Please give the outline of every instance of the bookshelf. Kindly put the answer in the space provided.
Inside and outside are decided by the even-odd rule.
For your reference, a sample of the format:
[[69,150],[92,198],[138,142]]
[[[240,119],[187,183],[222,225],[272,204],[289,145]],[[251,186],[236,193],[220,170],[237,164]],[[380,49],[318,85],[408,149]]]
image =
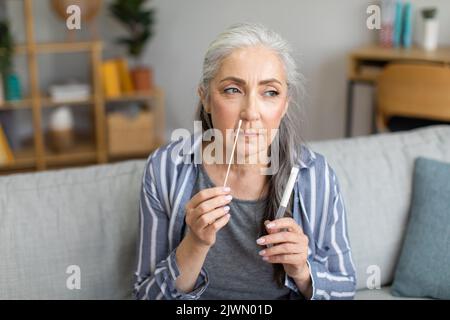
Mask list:
[[[6,101],[0,104],[0,115],[3,110],[13,110],[27,109],[31,111],[32,117],[33,136],[30,144],[20,150],[14,150],[14,163],[7,165],[0,165],[0,174],[5,174],[24,171],[40,171],[48,169],[91,164],[99,164],[135,158],[144,158],[163,143],[164,121],[164,93],[159,87],[154,87],[151,91],[131,93],[112,98],[106,98],[103,94],[101,74],[102,54],[103,47],[101,41],[35,43],[34,35],[33,0],[23,0],[26,44],[15,45],[15,55],[26,55],[30,92],[29,96],[19,101]],[[73,53],[78,52],[87,54],[89,58],[92,95],[88,99],[68,102],[56,102],[39,90],[39,67],[37,58],[39,54],[56,53]],[[108,104],[118,102],[137,102],[144,103],[148,109],[154,113],[155,121],[154,131],[155,143],[149,150],[117,156],[110,155],[108,149],[107,125],[106,118]],[[43,130],[43,111],[66,104],[74,108],[81,107],[89,107],[92,115],[92,137],[77,137],[75,147],[66,152],[57,153],[48,148]]]

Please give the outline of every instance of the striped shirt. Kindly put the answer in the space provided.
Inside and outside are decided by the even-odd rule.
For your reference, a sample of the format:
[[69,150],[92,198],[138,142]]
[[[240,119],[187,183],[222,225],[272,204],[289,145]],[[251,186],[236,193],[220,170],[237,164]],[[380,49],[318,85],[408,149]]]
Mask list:
[[[135,273],[134,295],[138,299],[180,299],[193,300],[198,299],[207,287],[209,282],[207,270],[202,268],[193,290],[187,293],[177,290],[175,282],[180,273],[176,260],[175,250],[185,235],[185,204],[191,199],[199,167],[193,160],[195,154],[201,150],[201,135],[196,137],[192,135],[190,139],[182,139],[174,141],[158,149],[148,157],[143,176],[140,199],[140,215],[137,265]],[[310,270],[313,290],[312,299],[350,299],[354,298],[356,283],[355,268],[352,260],[350,246],[348,238],[345,206],[336,175],[323,156],[302,145],[299,154],[299,173],[294,189],[293,218],[302,228],[309,241],[307,264]],[[300,294],[295,281],[286,274],[284,285],[295,293]]]

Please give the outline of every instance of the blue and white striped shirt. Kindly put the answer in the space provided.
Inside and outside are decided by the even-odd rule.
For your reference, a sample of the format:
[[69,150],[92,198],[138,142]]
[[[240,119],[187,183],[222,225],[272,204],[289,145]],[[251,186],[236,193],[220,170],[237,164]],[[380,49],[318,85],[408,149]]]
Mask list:
[[[140,217],[137,266],[135,276],[134,294],[137,299],[198,299],[208,285],[208,272],[202,268],[193,291],[188,293],[178,291],[175,282],[180,273],[176,261],[175,251],[185,234],[185,205],[191,198],[199,167],[192,158],[201,146],[200,139],[191,135],[191,139],[179,140],[170,143],[158,149],[149,156],[143,176],[140,200]],[[355,268],[352,259],[347,230],[345,207],[336,175],[323,156],[302,145],[300,149],[299,166],[300,170],[294,189],[293,218],[302,228],[309,241],[308,257],[307,262],[310,268],[313,290],[312,299],[350,299],[354,297],[356,284]],[[286,275],[284,285],[296,293],[300,293],[294,280]],[[187,153],[185,147],[188,143]]]

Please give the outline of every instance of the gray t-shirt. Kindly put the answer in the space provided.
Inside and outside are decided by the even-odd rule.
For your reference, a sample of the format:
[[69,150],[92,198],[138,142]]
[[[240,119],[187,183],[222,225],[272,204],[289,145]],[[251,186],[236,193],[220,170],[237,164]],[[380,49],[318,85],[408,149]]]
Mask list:
[[[258,252],[264,248],[256,243],[256,239],[260,236],[260,224],[264,214],[265,200],[242,200],[234,198],[229,205],[231,217],[227,225],[217,232],[215,245],[210,248],[204,266],[209,276],[209,285],[200,298],[209,300],[224,299],[246,300],[251,299],[289,299],[290,289],[284,286],[282,288],[278,287],[273,278],[273,264],[263,261]],[[194,194],[201,190],[215,186],[201,165],[194,189]]]

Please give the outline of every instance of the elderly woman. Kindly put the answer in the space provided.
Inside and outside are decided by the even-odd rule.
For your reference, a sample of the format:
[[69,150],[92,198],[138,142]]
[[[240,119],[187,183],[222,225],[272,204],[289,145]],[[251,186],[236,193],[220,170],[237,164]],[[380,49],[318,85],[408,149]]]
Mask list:
[[[208,48],[204,61],[202,78],[199,87],[199,118],[204,129],[214,129],[224,140],[223,150],[227,155],[235,137],[235,157],[221,161],[218,148],[199,163],[193,161],[195,154],[205,152],[214,139],[203,139],[199,142],[197,138],[177,140],[155,151],[148,159],[143,178],[140,206],[140,237],[138,245],[138,259],[134,292],[138,299],[346,299],[354,297],[356,279],[348,237],[344,203],[336,175],[323,156],[312,151],[303,144],[299,136],[299,123],[295,121],[296,95],[301,89],[301,78],[287,43],[277,34],[258,24],[237,24],[224,31]],[[288,210],[283,218],[274,219],[293,165],[299,168]],[[267,161],[249,161],[262,154],[279,163],[270,175],[262,172],[270,166]],[[183,152],[186,141],[190,141],[188,152]],[[239,132],[227,133],[236,129],[238,121],[241,125]],[[238,158],[245,161],[233,161]]]

